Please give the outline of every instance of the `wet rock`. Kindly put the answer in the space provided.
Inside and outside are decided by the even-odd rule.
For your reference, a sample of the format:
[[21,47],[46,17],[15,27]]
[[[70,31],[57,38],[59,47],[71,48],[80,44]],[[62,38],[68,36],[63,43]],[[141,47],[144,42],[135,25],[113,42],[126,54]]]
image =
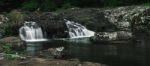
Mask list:
[[47,60],[43,58],[42,58],[33,58],[30,60],[37,62],[43,62]]
[[53,14],[55,13],[49,12],[45,12],[41,13],[37,12],[32,12],[34,13],[30,13],[27,19],[27,21],[33,21],[38,23],[46,33],[48,37],[46,38],[64,38],[68,36],[65,31],[67,30],[67,28],[63,19],[59,18],[55,15]]
[[[38,23],[42,28],[45,32],[47,34],[48,38],[64,38],[69,37],[68,34],[67,30],[68,30],[65,23],[64,19],[66,19],[72,21],[77,22],[83,25],[88,29],[92,30],[96,32],[102,32],[119,31],[124,31],[141,32],[149,32],[150,23],[150,7],[142,6],[123,6],[125,7],[108,8],[73,8],[64,10],[59,13],[55,12],[34,12],[24,13],[27,15],[26,20],[27,21],[33,21],[38,22]],[[2,31],[0,28],[0,36],[1,36],[6,33],[10,33],[10,32],[3,32],[3,28]],[[18,27],[12,26],[18,29],[21,27]],[[5,19],[3,18],[0,20],[4,21]],[[10,35],[14,35],[14,31],[13,34]],[[15,33],[16,35],[17,33],[16,31]],[[15,28],[14,30],[16,30]]]
[[122,31],[119,31],[115,32],[101,32],[95,33],[95,34],[92,38],[91,36],[91,40],[96,42],[103,41],[107,41],[120,40],[128,40],[132,38],[133,37],[131,32]]
[[49,48],[46,50],[41,51],[40,54],[41,57],[44,57],[52,59],[56,58],[57,59],[63,58],[64,54],[64,47],[58,47],[56,48]]
[[81,66],[106,66],[106,65],[98,63],[87,62],[83,62]]
[[67,19],[68,20],[77,22],[83,25],[89,29],[95,31],[109,31],[117,29],[116,28],[113,24],[109,22],[107,18],[103,17],[106,15],[102,12],[104,12],[104,9],[92,8],[74,8],[66,10],[59,15],[61,17],[64,19]]

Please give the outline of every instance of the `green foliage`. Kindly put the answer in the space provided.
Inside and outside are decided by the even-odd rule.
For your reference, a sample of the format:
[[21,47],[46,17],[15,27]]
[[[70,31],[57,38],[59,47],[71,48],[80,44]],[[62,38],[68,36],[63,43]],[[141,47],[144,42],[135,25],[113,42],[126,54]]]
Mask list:
[[71,3],[65,3],[67,4],[63,4],[61,9],[65,9],[70,8],[75,6],[71,5]]
[[19,25],[23,24],[25,15],[20,12],[16,10],[11,11],[8,15],[7,15],[9,19],[9,22],[11,22],[11,24]]
[[144,6],[150,6],[150,3],[144,3]]
[[104,5],[106,7],[113,7],[118,5],[119,3],[118,2],[120,1],[116,0],[105,0]]
[[150,3],[150,0],[0,0],[0,11],[9,11],[13,9],[19,9],[17,8],[21,9],[20,8],[31,11],[34,11],[38,9],[46,11],[54,11],[60,8],[66,7],[64,8],[70,8],[70,6],[81,7],[110,7],[119,6],[134,5],[140,5],[146,3],[146,5],[150,5],[147,3]]
[[5,54],[5,58],[11,60],[15,60],[21,57],[26,55],[26,51],[24,50],[16,52],[16,51],[12,49],[12,44],[8,42],[9,43],[4,42],[2,48],[3,46],[3,51]]
[[28,1],[24,3],[23,2],[22,9],[29,10],[33,10],[37,9],[38,5],[37,1],[35,0],[30,0],[28,3]]
[[46,0],[42,3],[44,4],[40,4],[42,5],[41,8],[42,10],[51,11],[56,10],[57,6],[56,5],[53,1],[49,0]]
[[9,54],[14,54],[15,53],[12,49],[12,45],[8,43],[6,43],[5,45],[4,43],[3,50],[4,48],[4,53]]
[[5,58],[10,60],[14,60],[18,58],[14,57],[15,53],[16,52],[12,50],[12,45],[9,43],[7,43],[3,45],[3,50],[5,51],[3,51],[5,54]]
[[17,35],[18,33],[18,31],[20,27],[23,23],[24,21],[25,15],[20,12],[16,10],[15,10],[11,11],[11,12],[7,14],[9,21],[4,24],[3,23],[3,28],[5,32],[5,35],[8,35],[6,36],[11,35]]
[[76,8],[69,3],[62,5],[62,7],[57,9],[56,10],[54,13],[56,15],[58,15],[63,12],[68,8],[72,8],[72,7]]

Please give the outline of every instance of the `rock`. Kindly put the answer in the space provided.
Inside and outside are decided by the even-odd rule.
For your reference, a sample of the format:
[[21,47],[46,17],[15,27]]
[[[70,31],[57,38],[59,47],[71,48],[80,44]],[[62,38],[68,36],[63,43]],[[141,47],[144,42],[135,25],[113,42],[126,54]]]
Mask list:
[[22,61],[17,64],[21,65],[25,65],[30,63],[30,61]]
[[12,50],[16,50],[17,51],[25,49],[25,46],[21,40],[17,37],[16,37],[10,36],[12,37],[7,37],[0,39],[1,45],[8,44],[6,43],[11,44],[12,48]]
[[[125,7],[107,8],[72,8],[64,10],[59,13],[55,12],[33,12],[25,13],[27,16],[25,20],[28,21],[34,21],[38,23],[47,34],[48,38],[64,38],[69,37],[67,30],[68,30],[64,20],[65,19],[72,21],[77,22],[83,25],[88,29],[97,32],[106,32],[119,31],[123,31],[138,32],[149,32],[150,22],[150,7],[142,6],[123,6]],[[11,33],[11,32],[1,32],[5,29],[0,30],[0,36],[7,33]],[[12,32],[12,33],[11,35],[19,34],[16,32]],[[21,27],[14,27],[18,29]],[[3,18],[2,21],[4,20]],[[15,28],[14,30],[16,30]]]
[[150,7],[142,6],[125,6],[123,7],[119,7],[106,9],[98,8],[74,8],[66,10],[60,14],[60,17],[65,18],[72,21],[78,22],[83,25],[87,27],[89,29],[97,32],[101,32],[104,31],[102,32],[113,31],[147,31],[149,30],[150,14]]
[[0,41],[8,43],[12,42],[19,41],[19,38],[11,36],[12,37],[6,37],[2,39],[0,39]]
[[9,55],[9,59],[11,57],[12,58],[21,59],[26,57],[21,56],[16,53],[17,54],[12,54],[0,53],[0,60],[3,60],[8,58]]
[[3,48],[1,44],[0,45],[0,53],[3,52]]
[[68,36],[65,31],[67,30],[67,28],[64,20],[60,18],[55,15],[53,14],[55,13],[49,12],[45,12],[41,13],[37,12],[32,12],[34,13],[30,13],[28,17],[30,18],[27,18],[27,21],[33,21],[38,23],[46,33],[49,39],[50,38],[63,38],[68,37]]
[[2,65],[7,66],[109,66],[104,64],[99,63],[89,62],[74,61],[61,60],[59,59],[54,59],[50,61],[48,60],[43,59],[45,58],[35,58],[31,57],[33,58],[24,61],[16,60],[2,60],[0,63],[0,65],[4,66]]
[[105,14],[103,13],[104,9],[94,8],[71,8],[73,9],[68,9],[61,13],[62,14],[58,15],[64,19],[67,19],[68,20],[77,22],[83,25],[89,29],[95,31],[109,31],[117,29],[116,28],[113,24],[109,22],[107,18],[105,18]]
[[104,66],[102,64],[98,63],[87,62],[83,62],[81,66]]
[[59,59],[57,58],[63,58],[64,54],[64,47],[59,47],[55,48],[48,48],[47,50],[41,51],[40,56],[50,58],[54,59],[53,58]]
[[5,32],[2,26],[4,26],[2,25],[8,21],[8,18],[5,16],[1,14],[0,15],[0,38],[2,38],[3,37]]
[[43,58],[42,58],[33,58],[30,60],[37,62],[43,62],[47,60]]
[[117,35],[118,40],[125,40],[129,39],[134,38],[131,32],[123,31],[119,31],[118,30]]
[[8,21],[9,19],[4,15],[0,14],[0,25]]
[[[64,38],[69,37],[67,30],[68,30],[64,20],[65,19],[72,21],[77,22],[87,27],[87,29],[97,32],[123,31],[138,32],[149,32],[150,34],[149,26],[150,28],[150,7],[142,6],[123,6],[125,7],[107,8],[73,8],[67,9],[59,13],[55,12],[33,12],[25,13],[27,16],[25,20],[28,21],[34,21],[38,23],[47,34],[48,38]],[[5,35],[16,35],[19,33],[16,31],[11,31],[13,30],[17,30],[20,28],[20,24],[18,27],[17,24],[13,24],[8,22],[9,18],[5,17],[4,15],[0,15],[0,38],[1,38]],[[5,29],[3,29],[7,27],[9,28]],[[11,27],[13,29],[8,29]],[[5,24],[6,22],[8,24]],[[3,26],[4,23],[5,25]]]
[[5,31],[4,30],[0,28],[0,37],[1,39],[4,35]]
[[[144,24],[145,22],[145,24],[149,22],[150,21],[146,21],[149,19],[145,19],[149,17],[147,16],[150,16],[149,11],[150,13],[150,7],[140,6],[128,6],[126,7],[120,7],[112,9],[109,9],[104,11],[106,19],[107,17],[109,21],[109,22],[113,23],[115,26],[121,30],[131,31],[133,29],[140,26],[143,26],[144,29],[143,23]],[[138,30],[144,30],[142,29],[135,29]],[[148,24],[147,25],[148,27]]]
[[10,58],[14,58],[22,60],[26,59],[26,57],[20,55],[16,52],[15,54],[5,54],[5,56],[9,56]]
[[73,59],[69,59],[69,61],[79,61],[79,59],[75,58]]
[[5,56],[5,54],[4,53],[0,53],[0,60],[3,60]]
[[116,32],[101,32],[95,33],[95,34],[92,38],[91,36],[91,40],[96,42],[103,41],[108,41],[121,40],[127,40],[133,37],[131,32],[122,31],[118,31]]

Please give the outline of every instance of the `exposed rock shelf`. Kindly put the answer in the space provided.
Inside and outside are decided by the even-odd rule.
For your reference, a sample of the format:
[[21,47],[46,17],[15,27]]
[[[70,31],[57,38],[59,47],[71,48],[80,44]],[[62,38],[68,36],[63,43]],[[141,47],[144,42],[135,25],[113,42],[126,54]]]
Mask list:
[[94,33],[96,34],[92,37],[91,38],[92,41],[96,42],[109,41],[122,40],[128,40],[133,38],[132,33],[130,32],[122,31],[118,31],[116,32],[102,32]]
[[[64,20],[65,19],[76,22],[83,25],[84,26],[88,29],[97,32],[108,32],[121,31],[125,31],[132,32],[133,34],[137,32],[148,32],[149,34],[150,20],[150,7],[146,6],[123,6],[125,7],[107,8],[73,8],[64,10],[58,13],[56,12],[35,12],[23,13],[27,15],[28,16],[24,19],[27,21],[33,21],[38,23],[42,28],[42,29],[46,31],[48,35],[47,36],[51,38],[58,38],[56,37],[63,38],[69,37],[68,34],[67,30],[68,30]],[[9,22],[3,22],[0,27],[0,35],[6,35],[3,33],[7,33],[7,34],[11,33],[10,35],[18,34],[19,33],[12,31],[12,29],[14,27],[16,28],[13,30],[19,29],[21,26],[20,27],[16,26],[11,26],[10,32],[6,32],[5,29],[5,24],[9,24]],[[8,30],[10,28],[8,27],[7,27]],[[9,21],[9,18],[8,19]]]
[[105,64],[90,62],[81,62],[78,60],[61,60],[53,59],[49,60],[42,58],[32,58],[30,59],[29,59],[25,61],[21,61],[15,60],[16,61],[6,60],[0,60],[0,65],[3,66],[11,66],[9,65],[16,66],[20,66],[24,65],[31,66],[108,66]]

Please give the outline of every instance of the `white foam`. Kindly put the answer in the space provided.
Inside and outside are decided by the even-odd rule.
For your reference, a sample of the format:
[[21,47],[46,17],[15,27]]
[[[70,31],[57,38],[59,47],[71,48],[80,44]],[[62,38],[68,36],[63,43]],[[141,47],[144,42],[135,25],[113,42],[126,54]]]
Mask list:
[[94,36],[94,34],[95,32],[87,29],[87,28],[78,23],[76,23],[72,21],[67,21],[66,19],[66,24],[69,31],[69,34],[70,38],[81,38]]

